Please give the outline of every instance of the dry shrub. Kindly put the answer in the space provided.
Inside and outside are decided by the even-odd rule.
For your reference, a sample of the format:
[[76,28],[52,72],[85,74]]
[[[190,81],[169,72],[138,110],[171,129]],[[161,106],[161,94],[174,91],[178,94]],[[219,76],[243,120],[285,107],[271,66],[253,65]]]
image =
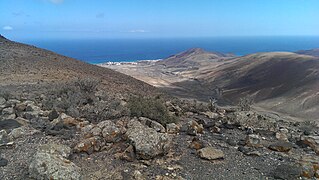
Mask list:
[[176,117],[170,115],[168,110],[164,104],[163,100],[159,98],[151,98],[135,97],[131,97],[128,102],[128,107],[130,111],[130,115],[133,117],[146,117],[156,121],[163,125],[165,125],[169,123],[172,123],[177,121]]

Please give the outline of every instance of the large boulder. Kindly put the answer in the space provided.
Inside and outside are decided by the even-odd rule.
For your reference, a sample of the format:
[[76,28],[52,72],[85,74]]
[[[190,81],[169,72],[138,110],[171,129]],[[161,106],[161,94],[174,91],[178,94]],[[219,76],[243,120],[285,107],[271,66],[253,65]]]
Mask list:
[[29,169],[29,173],[31,178],[38,179],[58,179],[77,180],[82,178],[80,173],[81,169],[67,159],[66,159],[70,154],[71,150],[69,147],[62,145],[49,144],[38,147],[38,150],[33,157],[30,164]]
[[157,156],[163,155],[167,153],[170,147],[171,141],[168,135],[166,134],[155,132],[157,131],[153,129],[142,125],[139,121],[133,120],[128,123],[128,129],[125,135],[127,138],[135,148],[136,152],[136,155],[137,159],[147,159],[145,160],[151,159]]

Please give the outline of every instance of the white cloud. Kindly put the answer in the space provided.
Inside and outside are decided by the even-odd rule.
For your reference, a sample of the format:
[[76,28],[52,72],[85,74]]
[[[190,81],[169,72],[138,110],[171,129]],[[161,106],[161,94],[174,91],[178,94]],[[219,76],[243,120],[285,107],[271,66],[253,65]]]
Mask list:
[[14,29],[10,26],[5,26],[4,25],[3,30],[8,30],[9,31]]
[[138,30],[131,30],[128,32],[133,33],[144,33],[148,32],[148,31],[140,29]]
[[49,1],[55,4],[59,4],[64,2],[64,0],[51,0]]

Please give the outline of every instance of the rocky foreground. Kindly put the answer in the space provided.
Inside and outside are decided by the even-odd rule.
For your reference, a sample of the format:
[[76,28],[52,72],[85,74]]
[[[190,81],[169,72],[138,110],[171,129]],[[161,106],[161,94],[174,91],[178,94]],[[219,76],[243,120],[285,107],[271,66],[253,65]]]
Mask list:
[[70,116],[56,109],[45,109],[41,103],[27,99],[11,99],[0,97],[0,130],[0,179],[139,179],[155,179],[159,180],[174,179],[314,179],[319,178],[319,129],[316,124],[309,122],[298,123],[286,121],[277,115],[261,113],[252,110],[246,111],[241,111],[236,108],[220,108],[208,110],[204,108],[192,108],[200,106],[184,106],[169,100],[165,104],[171,114],[179,115],[179,122],[162,124],[146,117],[135,117],[123,116],[113,119],[104,119],[98,122],[93,122],[83,118]]

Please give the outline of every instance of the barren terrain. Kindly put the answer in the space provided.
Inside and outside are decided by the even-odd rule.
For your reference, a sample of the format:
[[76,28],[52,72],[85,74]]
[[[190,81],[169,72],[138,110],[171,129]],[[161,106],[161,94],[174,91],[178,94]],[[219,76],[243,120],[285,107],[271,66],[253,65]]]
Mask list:
[[[166,64],[165,60],[160,62],[141,62],[136,65],[130,64],[107,66],[116,70],[134,76],[131,77],[107,68],[95,66],[42,49],[8,40],[0,36],[0,179],[62,179],[73,180],[127,179],[144,180],[148,179],[165,180],[176,179],[180,180],[225,179],[312,179],[319,178],[319,128],[316,122],[302,119],[298,122],[292,122],[286,114],[274,113],[257,106],[251,109],[251,104],[245,101],[231,106],[221,106],[212,101],[208,103],[188,99],[205,99],[214,96],[219,102],[230,103],[231,98],[237,98],[231,90],[237,90],[238,96],[242,93],[253,92],[260,97],[256,88],[269,88],[274,85],[282,85],[283,89],[279,88],[266,94],[267,100],[274,102],[275,97],[290,97],[284,92],[297,93],[293,87],[309,90],[306,96],[313,95],[312,91],[316,88],[317,58],[289,53],[260,54],[243,57],[208,52],[198,49],[193,49],[179,55],[170,57]],[[295,81],[289,81],[285,78],[274,81],[272,75],[288,64],[277,62],[278,57],[293,59],[291,71],[287,71],[285,76],[292,76]],[[248,71],[254,74],[255,81],[245,79]],[[213,85],[225,88],[225,95],[216,89]],[[269,66],[268,70],[260,72],[259,68]],[[313,102],[318,96],[313,96],[309,102]],[[261,102],[267,101],[256,98]],[[175,95],[182,98],[171,97]]]

